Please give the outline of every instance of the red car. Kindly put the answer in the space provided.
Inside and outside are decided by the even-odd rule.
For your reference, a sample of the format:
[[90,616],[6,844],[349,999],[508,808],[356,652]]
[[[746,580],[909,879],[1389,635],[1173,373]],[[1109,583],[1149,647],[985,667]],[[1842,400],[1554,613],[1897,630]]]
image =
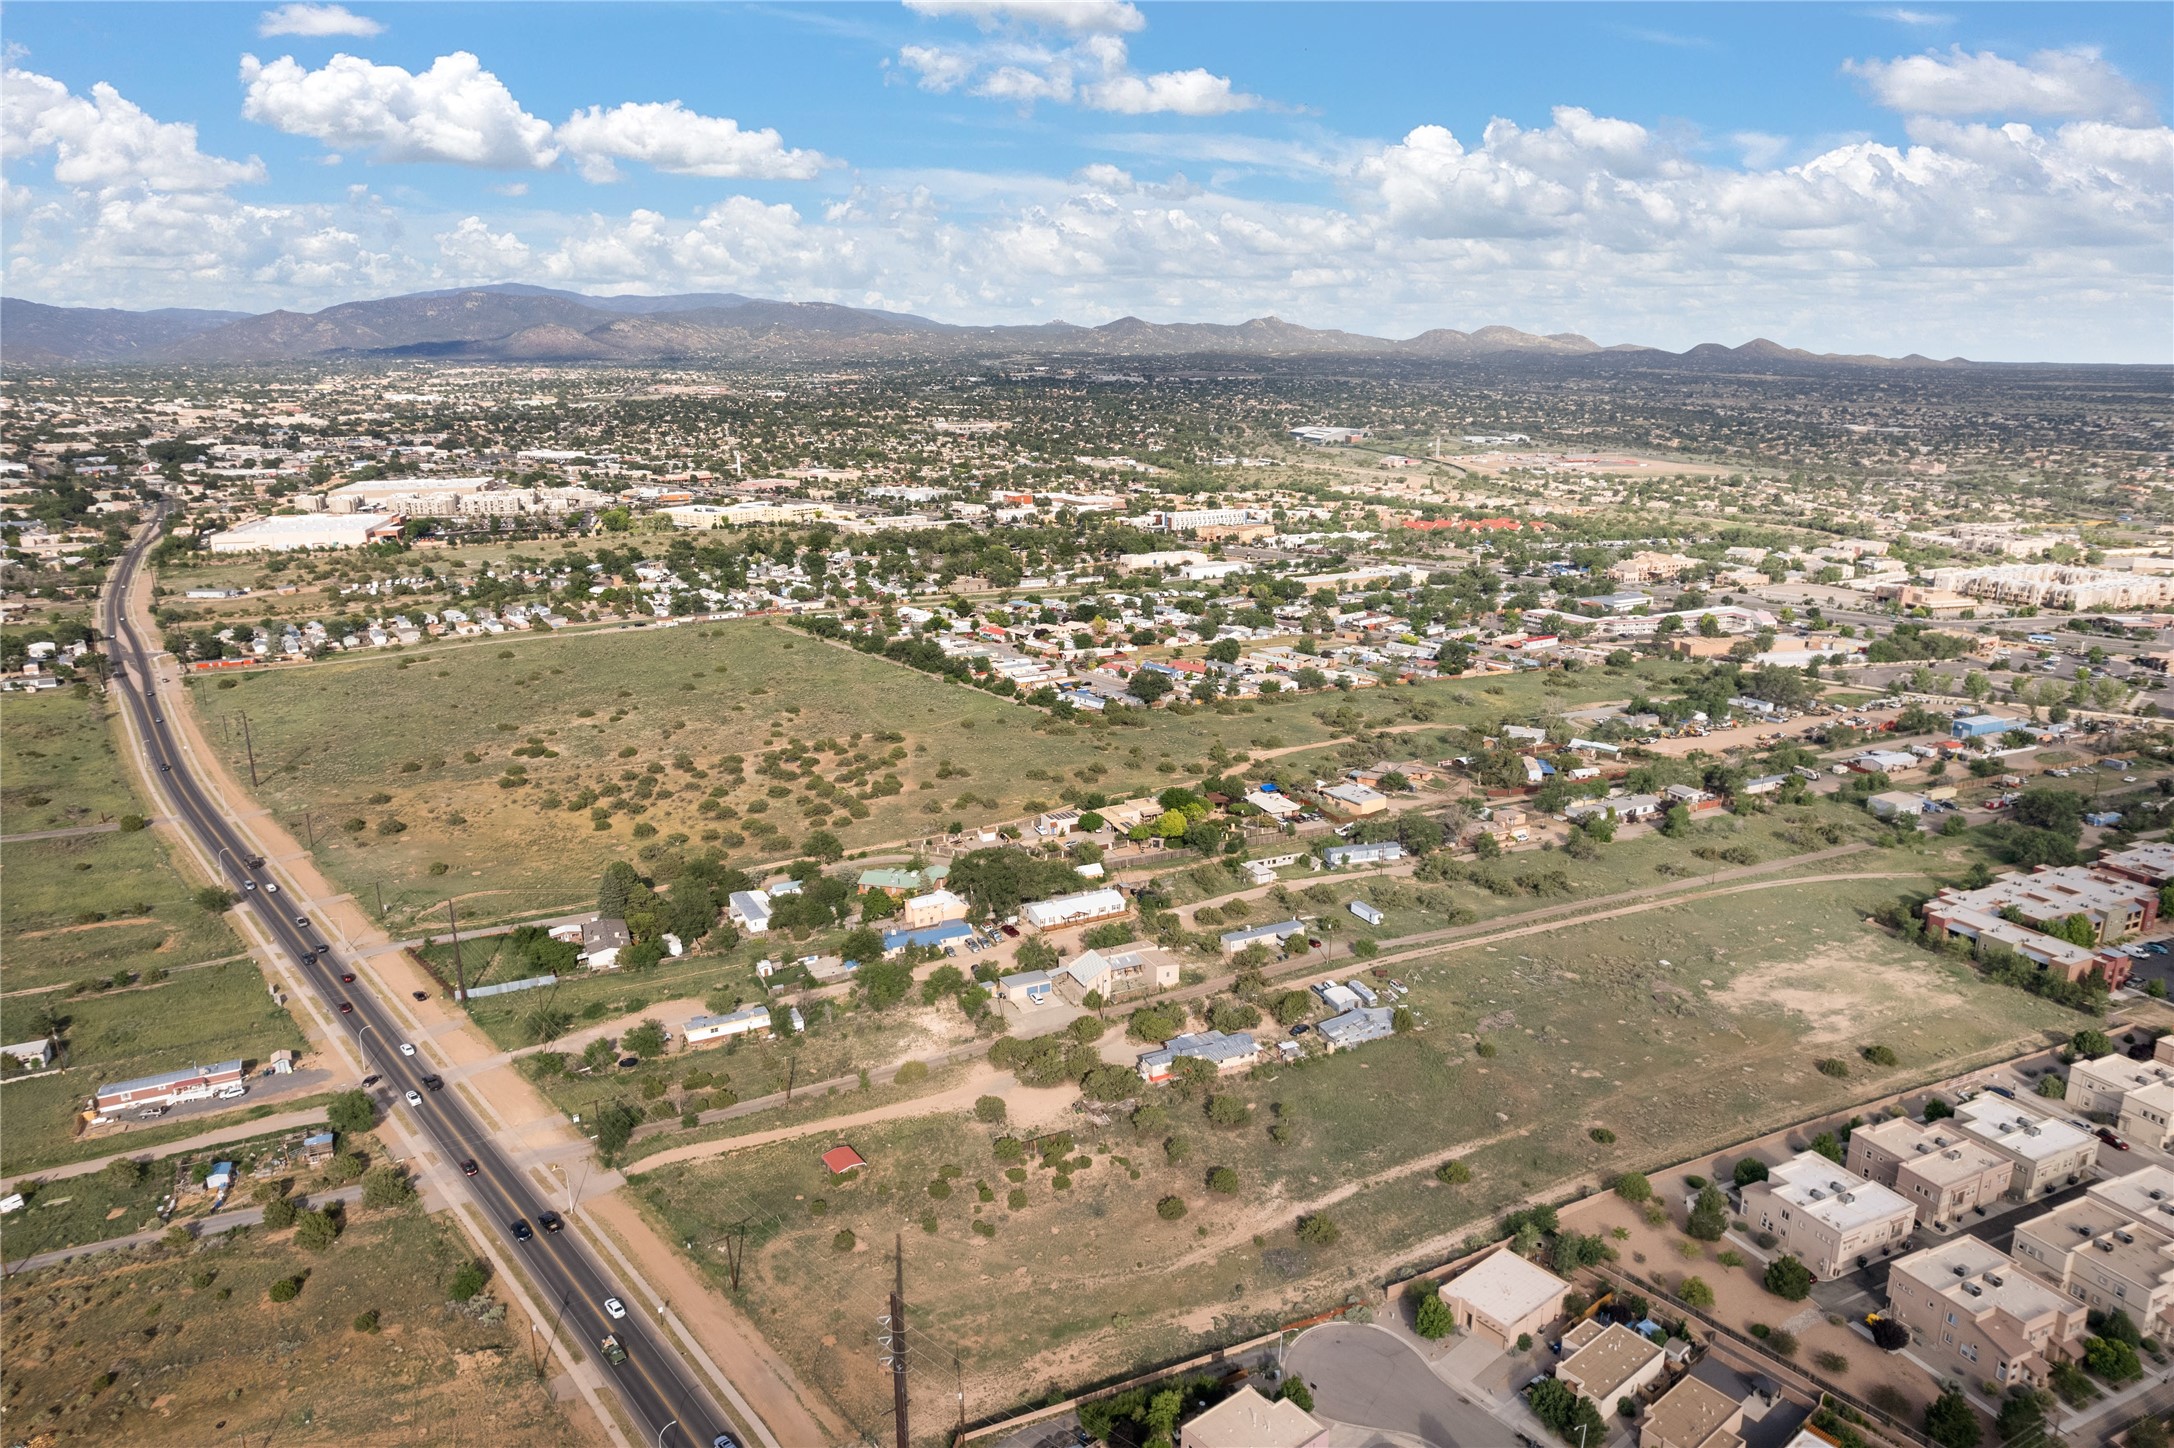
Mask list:
[[2098,1139],[2107,1145],[2118,1151],[2126,1151],[2130,1150],[2129,1144],[2119,1137],[2109,1128],[2101,1127],[2095,1133]]
[[340,1014],[349,1014],[353,1012],[353,1007],[351,1003],[346,1001],[342,1001],[337,1004]]
[[356,977],[352,972],[343,972],[340,977],[342,983],[353,983]]
[[478,1175],[479,1169],[478,1163],[473,1158],[462,1161],[461,1166],[464,1175],[472,1177]]

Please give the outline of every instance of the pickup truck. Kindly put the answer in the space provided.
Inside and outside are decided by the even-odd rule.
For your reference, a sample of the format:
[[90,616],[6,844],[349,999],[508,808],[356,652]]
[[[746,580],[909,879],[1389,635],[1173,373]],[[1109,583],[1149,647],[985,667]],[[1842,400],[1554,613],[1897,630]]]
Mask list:
[[607,1361],[614,1366],[623,1365],[628,1359],[628,1354],[615,1335],[607,1335],[600,1340],[599,1347],[602,1354]]

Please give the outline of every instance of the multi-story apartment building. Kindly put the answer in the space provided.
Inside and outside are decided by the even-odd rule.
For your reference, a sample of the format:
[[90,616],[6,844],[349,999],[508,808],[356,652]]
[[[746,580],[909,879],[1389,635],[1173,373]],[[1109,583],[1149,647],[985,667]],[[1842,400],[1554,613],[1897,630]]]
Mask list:
[[1771,1169],[1769,1179],[1746,1186],[1742,1193],[1745,1214],[1757,1230],[1777,1237],[1779,1250],[1798,1258],[1817,1278],[1828,1279],[1853,1269],[1859,1260],[1885,1254],[1902,1244],[1915,1225],[1915,1207],[1894,1189],[1863,1178],[1818,1153],[1807,1150]]
[[1943,1227],[1973,1207],[1998,1201],[2007,1193],[2015,1171],[2009,1159],[1976,1139],[1946,1125],[1922,1123],[1906,1118],[1892,1118],[1858,1128],[1851,1133],[1847,1157],[1848,1168],[1871,1181],[1890,1187],[1914,1204],[1919,1220]]
[[1987,1093],[1957,1105],[1951,1124],[2010,1160],[2015,1170],[2007,1193],[2011,1198],[2026,1201],[2070,1185],[2094,1171],[2099,1146],[2091,1134],[2067,1122],[2043,1116],[2021,1103]]
[[2093,1311],[2124,1311],[2148,1337],[2174,1328],[2174,1240],[2088,1194],[2017,1226],[2012,1250],[2018,1265]]
[[2072,1357],[2085,1333],[2088,1310],[2017,1267],[2007,1256],[1976,1237],[1959,1236],[1896,1261],[1888,1276],[1889,1313],[1912,1333],[1914,1343],[1936,1369],[2005,1387],[2043,1384],[2053,1362]]
[[2174,1133],[2174,1066],[2156,1060],[2139,1062],[2117,1053],[2094,1059],[2076,1061],[2070,1067],[2065,1099],[2074,1110],[2111,1117],[2122,1134],[2157,1150],[2164,1150]]

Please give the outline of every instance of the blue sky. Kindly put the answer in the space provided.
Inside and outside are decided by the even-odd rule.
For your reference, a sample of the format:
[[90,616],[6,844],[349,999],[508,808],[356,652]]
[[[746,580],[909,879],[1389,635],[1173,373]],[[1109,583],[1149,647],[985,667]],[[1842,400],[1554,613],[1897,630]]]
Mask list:
[[2171,360],[2174,156],[2164,79],[2174,72],[2174,9],[2161,5],[1159,5],[1110,0],[911,0],[901,5],[10,5],[5,13],[3,250],[8,294],[70,304],[314,308],[361,295],[520,279],[606,292],[712,289],[900,308],[954,321],[1239,320],[1259,314],[1388,334],[1497,323],[1678,347],[1762,335],[1821,350],[2072,360]]

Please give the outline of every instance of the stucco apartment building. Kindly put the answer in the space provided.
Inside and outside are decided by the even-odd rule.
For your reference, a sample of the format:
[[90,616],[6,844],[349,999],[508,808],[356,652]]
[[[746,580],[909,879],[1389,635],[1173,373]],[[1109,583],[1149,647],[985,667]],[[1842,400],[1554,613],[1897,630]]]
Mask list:
[[1855,1268],[1859,1259],[1881,1256],[1899,1246],[1915,1227],[1916,1213],[1912,1203],[1893,1189],[1865,1178],[1815,1152],[1806,1151],[1772,1168],[1768,1179],[1743,1188],[1744,1213],[1757,1230],[1777,1237],[1779,1251],[1796,1257],[1820,1280],[1830,1279]]
[[1588,1319],[1564,1334],[1560,1344],[1565,1357],[1555,1370],[1555,1377],[1577,1394],[1592,1401],[1604,1416],[1614,1413],[1618,1400],[1634,1397],[1660,1378],[1666,1365],[1661,1347],[1627,1326]]
[[1919,1220],[1941,1227],[1957,1220],[1972,1207],[1999,1201],[2007,1193],[2015,1170],[2010,1160],[1979,1141],[1944,1124],[1925,1124],[1906,1118],[1892,1118],[1855,1129],[1850,1137],[1846,1164],[1850,1170],[1869,1180],[1891,1188],[1914,1204]]
[[1504,1247],[1440,1286],[1437,1293],[1452,1310],[1458,1329],[1508,1350],[1524,1335],[1539,1336],[1562,1312],[1571,1284]]
[[1976,1237],[1961,1236],[1898,1260],[1889,1271],[1888,1296],[1890,1314],[1911,1332],[1917,1348],[1935,1368],[2002,1387],[2043,1384],[2053,1362],[2076,1356],[2086,1329],[2087,1309],[2018,1267],[2010,1258]]
[[2174,1133],[2174,1066],[2158,1061],[2139,1062],[2117,1053],[2095,1059],[2075,1061],[2070,1067],[2065,1101],[2076,1111],[2113,1117],[2121,1134],[2157,1150],[2165,1150]]
[[2012,1252],[2018,1265],[2089,1310],[2123,1310],[2147,1337],[2174,1329],[2174,1242],[2126,1213],[2085,1195],[2017,1226]]
[[2014,1200],[2027,1200],[2050,1193],[2094,1172],[2099,1144],[2090,1134],[2065,1121],[2042,1116],[2024,1104],[1987,1093],[1957,1105],[1951,1125],[2009,1159],[2015,1168],[2007,1193]]

